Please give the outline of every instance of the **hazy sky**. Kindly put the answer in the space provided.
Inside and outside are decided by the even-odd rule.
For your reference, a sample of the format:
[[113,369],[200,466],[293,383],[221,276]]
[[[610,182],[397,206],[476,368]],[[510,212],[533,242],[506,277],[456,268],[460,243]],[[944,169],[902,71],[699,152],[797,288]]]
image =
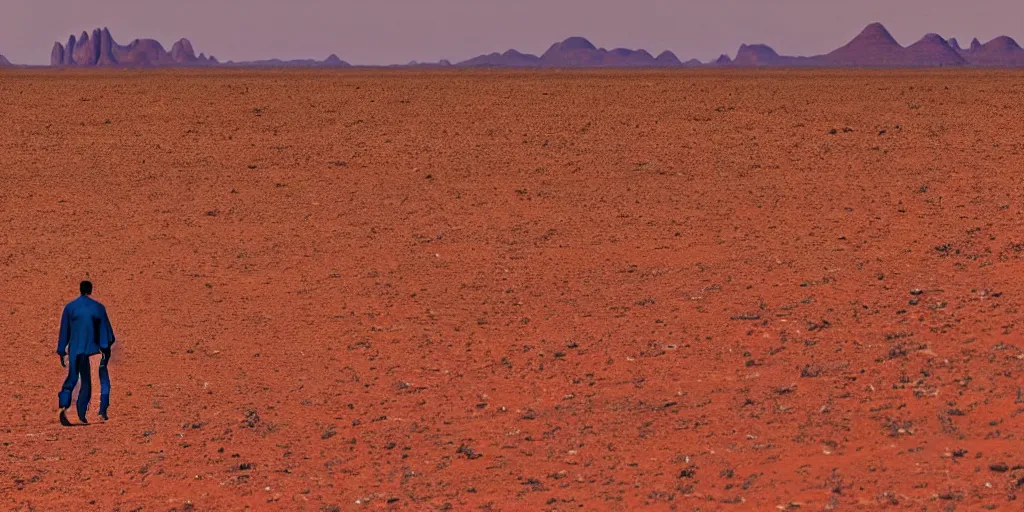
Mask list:
[[783,54],[807,55],[826,52],[845,43],[869,22],[881,21],[902,44],[909,44],[928,32],[959,38],[964,46],[975,36],[984,42],[1000,34],[1024,40],[1024,3],[1020,0],[496,0],[1,0],[0,5],[0,53],[19,64],[47,64],[53,42],[98,27],[109,27],[115,40],[123,44],[142,37],[158,39],[167,49],[177,38],[188,37],[196,49],[224,60],[248,60],[264,58],[323,58],[332,53],[354,64],[389,64],[446,59],[456,62],[479,54],[511,49],[540,54],[553,42],[572,35],[584,35],[598,46],[644,48],[655,54],[668,48],[684,60],[695,57],[706,61],[724,52],[733,57],[740,43],[767,43]]

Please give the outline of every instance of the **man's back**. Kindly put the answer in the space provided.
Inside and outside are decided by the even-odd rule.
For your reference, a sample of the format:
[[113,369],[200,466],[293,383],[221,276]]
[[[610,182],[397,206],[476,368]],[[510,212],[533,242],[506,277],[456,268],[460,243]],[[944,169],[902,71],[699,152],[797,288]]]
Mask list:
[[115,339],[104,306],[86,295],[82,295],[65,306],[61,322],[58,353],[66,351],[71,356],[100,354],[101,349],[109,349]]

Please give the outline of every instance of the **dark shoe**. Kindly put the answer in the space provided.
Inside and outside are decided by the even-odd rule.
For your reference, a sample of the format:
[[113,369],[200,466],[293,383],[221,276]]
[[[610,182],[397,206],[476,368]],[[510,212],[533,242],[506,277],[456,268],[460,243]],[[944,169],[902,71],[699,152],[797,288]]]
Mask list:
[[99,416],[104,422],[109,421],[109,418],[106,412],[102,412],[104,413],[99,413]]
[[66,413],[66,409],[60,409],[59,412],[59,423],[63,426],[72,426],[72,425],[68,419]]

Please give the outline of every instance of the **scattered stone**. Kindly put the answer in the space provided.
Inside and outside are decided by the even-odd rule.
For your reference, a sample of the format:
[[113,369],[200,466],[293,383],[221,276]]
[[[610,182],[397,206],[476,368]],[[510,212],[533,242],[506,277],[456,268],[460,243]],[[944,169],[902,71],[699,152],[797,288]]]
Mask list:
[[470,460],[474,460],[482,457],[483,455],[475,451],[475,450],[464,444],[462,444],[455,453],[463,455]]

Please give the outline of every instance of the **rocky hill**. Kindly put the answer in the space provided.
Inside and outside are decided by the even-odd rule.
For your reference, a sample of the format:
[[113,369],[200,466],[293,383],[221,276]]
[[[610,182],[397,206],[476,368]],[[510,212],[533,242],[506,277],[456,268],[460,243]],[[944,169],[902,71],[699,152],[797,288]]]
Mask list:
[[2,55],[0,55],[0,66],[12,66],[11,62]]
[[169,52],[159,42],[152,39],[137,39],[126,45],[119,45],[112,37],[108,28],[94,30],[91,35],[85,31],[78,37],[70,36],[66,44],[55,42],[51,52],[50,65],[56,67],[117,67],[134,68],[211,65],[218,63],[214,57],[196,56],[191,43],[186,39],[181,39],[173,44]]
[[741,45],[732,65],[739,66],[805,66],[828,67],[872,67],[876,68],[897,67],[937,67],[960,66],[1005,67],[1024,67],[1024,50],[1011,38],[1002,35],[983,45],[975,38],[968,49],[963,49],[955,38],[945,39],[937,34],[929,34],[907,47],[901,46],[881,23],[871,23],[847,44],[827,54],[808,57],[794,57],[780,56],[767,45]]
[[246,62],[233,62],[221,63],[214,56],[196,55],[192,43],[187,39],[181,39],[174,43],[168,52],[158,41],[151,39],[137,39],[126,45],[120,45],[112,37],[108,28],[94,30],[91,35],[85,31],[78,37],[70,36],[66,44],[55,42],[51,52],[50,65],[56,67],[86,67],[141,68],[221,66],[240,67],[347,67],[349,64],[333,54],[323,61],[310,59],[298,60],[285,60],[275,59]]
[[547,67],[570,68],[630,67],[674,67],[684,65],[672,51],[664,51],[656,57],[644,49],[617,48],[610,50],[597,47],[586,38],[575,36],[553,44],[540,57],[530,54],[525,54],[513,49],[502,53],[493,53],[473,58],[458,64],[463,67]]
[[1024,49],[1013,39],[1007,36],[999,36],[986,43],[982,44],[975,39],[970,49],[959,52],[967,62],[972,65],[990,67],[1024,67]]
[[929,34],[907,47],[902,46],[881,23],[871,23],[848,43],[827,54],[810,56],[783,56],[765,44],[742,44],[733,59],[725,54],[705,64],[693,59],[683,63],[672,51],[664,51],[655,58],[647,51],[618,48],[611,50],[600,49],[583,37],[572,37],[554,44],[540,57],[512,50],[480,56],[457,64],[466,67],[655,67],[707,66],[718,67],[864,67],[877,68],[970,66],[1001,67],[1024,67],[1024,50],[1011,38],[1002,36],[982,45],[976,38],[968,49],[961,48],[955,38],[947,40],[936,34]]

